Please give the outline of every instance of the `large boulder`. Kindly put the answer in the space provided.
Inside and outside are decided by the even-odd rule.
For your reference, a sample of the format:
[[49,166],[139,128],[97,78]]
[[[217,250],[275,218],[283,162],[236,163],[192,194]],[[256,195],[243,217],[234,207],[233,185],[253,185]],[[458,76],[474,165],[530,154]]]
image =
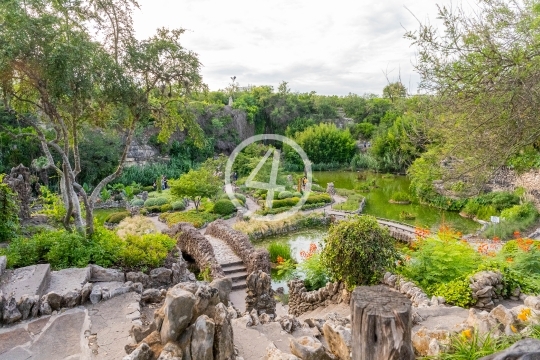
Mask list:
[[167,293],[164,304],[162,308],[164,316],[162,325],[161,326],[161,341],[165,344],[169,342],[177,340],[178,336],[187,328],[191,321],[196,298],[192,293],[179,288],[172,288]]
[[22,320],[24,320],[33,314],[31,312],[34,307],[36,307],[36,302],[40,301],[39,300],[39,296],[31,296],[24,294],[20,299],[17,304],[17,306],[22,316]]
[[210,287],[211,287],[218,290],[219,294],[220,302],[226,305],[228,304],[229,300],[229,296],[232,290],[232,280],[229,278],[217,278],[210,283]]
[[152,350],[150,349],[149,345],[143,342],[130,354],[124,357],[123,360],[151,360],[153,356]]
[[200,315],[204,314],[212,318],[214,317],[215,306],[220,302],[219,291],[205,284],[201,284],[198,288],[194,295],[196,299],[195,305],[193,309],[193,319],[197,319]]
[[232,324],[227,309],[223,303],[219,303],[215,308],[214,323],[215,321],[214,348],[214,360],[229,360],[234,358],[234,345]]
[[427,329],[426,327],[422,327],[416,331],[412,332],[412,343],[416,353],[423,356],[435,356],[439,353],[441,345],[448,345],[450,341],[450,331],[446,329]]
[[154,287],[166,286],[170,285],[172,280],[172,270],[165,268],[157,268],[150,271],[150,278],[152,283]]
[[164,346],[162,351],[158,359],[156,360],[182,360],[182,350],[176,343],[170,342]]
[[14,297],[12,295],[5,303],[3,311],[3,319],[6,324],[10,324],[18,321],[22,318],[22,314],[21,313],[17,307],[17,303]]
[[285,353],[280,350],[272,343],[266,349],[266,354],[263,358],[263,360],[300,360],[297,356],[290,354]]
[[107,269],[94,264],[90,265],[91,271],[91,276],[90,281],[93,282],[125,282],[125,276],[123,272],[113,269]]
[[524,339],[515,343],[510,347],[503,351],[480,358],[479,360],[535,360],[540,359],[540,340],[536,339]]
[[62,300],[63,299],[61,295],[53,291],[51,291],[42,297],[42,302],[46,302],[48,303],[52,310],[61,310]]
[[195,323],[191,340],[191,354],[197,354],[197,357],[193,356],[194,359],[201,360],[213,360],[213,346],[214,340],[215,324],[209,317],[205,315],[200,315]]
[[320,341],[312,337],[307,336],[303,336],[297,339],[291,338],[290,343],[291,352],[295,355],[301,359],[306,360],[332,360],[336,357],[328,353]]
[[351,330],[341,325],[337,325],[327,321],[323,326],[323,334],[326,341],[327,342],[332,353],[336,355],[340,360],[347,360],[351,359],[351,353],[352,337]]

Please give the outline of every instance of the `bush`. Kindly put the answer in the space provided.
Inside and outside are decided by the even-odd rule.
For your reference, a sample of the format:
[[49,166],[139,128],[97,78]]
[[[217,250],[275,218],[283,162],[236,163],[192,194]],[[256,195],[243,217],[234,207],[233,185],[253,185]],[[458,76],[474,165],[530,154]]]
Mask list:
[[142,191],[150,192],[154,191],[154,187],[152,186],[144,186],[143,188],[142,186]]
[[467,277],[464,277],[439,285],[434,292],[434,295],[441,296],[445,298],[446,303],[464,308],[468,308],[476,303],[475,302],[472,296],[472,291],[469,285],[469,281]]
[[106,222],[116,224],[120,223],[121,221],[130,216],[130,213],[126,211],[121,211],[123,212],[117,212],[110,215],[106,220]]
[[165,204],[160,207],[160,212],[168,212],[173,210],[172,205],[170,204]]
[[298,197],[298,198],[302,197],[302,194],[299,192],[294,192],[292,193],[293,197]]
[[146,210],[147,213],[155,214],[156,213],[161,213],[161,206],[159,206],[155,205],[157,206],[152,206],[144,208],[143,210]]
[[2,182],[4,176],[0,174],[0,242],[11,240],[15,237],[19,228],[18,208],[16,200],[16,194],[12,191],[8,185]]
[[376,159],[369,154],[367,153],[362,153],[358,154],[355,154],[350,163],[351,169],[354,171],[361,169],[376,169],[377,167],[377,163]]
[[234,204],[230,200],[226,199],[220,199],[214,204],[213,211],[214,213],[225,216],[225,215],[229,215],[235,212],[236,208]]
[[164,205],[168,203],[168,199],[163,197],[158,197],[154,198],[148,198],[144,203],[144,205],[145,207],[160,206]]
[[315,253],[310,256],[303,261],[298,267],[305,275],[304,283],[308,291],[316,290],[325,286],[330,279],[329,273],[323,265],[320,258],[320,253]]
[[289,191],[281,191],[278,196],[278,199],[285,199],[293,197],[293,193],[292,193]]
[[131,205],[134,206],[140,207],[144,206],[144,200],[140,199],[135,199],[131,201]]
[[176,201],[171,204],[173,210],[177,211],[181,211],[185,210],[186,206],[184,201]]
[[168,213],[160,215],[161,219],[165,220],[168,226],[172,226],[180,222],[187,222],[192,223],[195,228],[200,228],[206,224],[215,220],[220,216],[207,212],[198,212],[195,210],[189,210],[184,212]]
[[[240,193],[235,193],[234,195],[237,200],[242,204],[245,204],[246,200],[246,196]],[[225,193],[220,196],[220,199],[229,199],[230,201],[229,195],[226,193]]]
[[273,263],[278,263],[278,257],[281,257],[282,261],[289,260],[292,258],[291,253],[291,248],[289,244],[287,243],[280,242],[274,241],[268,245],[268,250],[270,254],[270,261]]
[[141,216],[136,216],[132,217],[129,217],[121,221],[116,229],[116,233],[124,240],[128,235],[137,235],[141,236],[146,234],[153,233],[157,232],[157,228],[151,220],[145,217]]
[[321,256],[322,263],[327,268],[333,279],[345,282],[349,288],[359,285],[365,285],[374,284],[380,281],[385,271],[393,268],[398,257],[394,244],[394,240],[390,237],[388,230],[380,227],[375,217],[367,216],[353,216],[344,221],[331,225]]
[[126,244],[120,255],[122,264],[123,266],[132,267],[157,267],[162,265],[169,251],[173,249],[176,244],[176,241],[168,236],[163,234],[148,234],[143,236],[127,235],[125,240]]

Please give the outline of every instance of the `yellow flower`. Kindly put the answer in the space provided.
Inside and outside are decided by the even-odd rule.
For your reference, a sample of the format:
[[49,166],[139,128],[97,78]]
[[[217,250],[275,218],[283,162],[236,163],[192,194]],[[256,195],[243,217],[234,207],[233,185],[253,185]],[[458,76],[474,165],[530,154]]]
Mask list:
[[510,327],[512,331],[512,332],[516,333],[517,331],[516,327],[514,325],[510,325]]
[[527,321],[529,318],[531,314],[531,309],[529,308],[525,308],[517,315],[518,319],[522,321]]
[[469,339],[472,337],[472,333],[471,329],[467,329],[463,331],[462,331],[461,335],[466,338],[470,338]]

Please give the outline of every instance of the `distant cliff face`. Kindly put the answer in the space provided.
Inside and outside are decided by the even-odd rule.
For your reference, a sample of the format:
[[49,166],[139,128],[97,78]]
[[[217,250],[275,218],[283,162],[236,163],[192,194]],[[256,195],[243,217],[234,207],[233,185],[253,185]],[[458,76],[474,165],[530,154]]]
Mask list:
[[[214,152],[217,154],[223,153],[229,155],[239,143],[255,134],[255,125],[248,123],[246,115],[243,110],[234,109],[229,105],[218,108],[209,108],[197,116],[197,121],[205,133],[205,138],[214,138]],[[138,136],[133,141],[128,151],[128,155],[126,161],[126,166],[139,165],[143,165],[150,162],[165,161],[169,159],[165,154],[161,154],[158,148],[152,145],[150,139],[159,133],[159,129],[150,125]],[[170,141],[175,141],[184,142],[188,134],[184,132],[176,131],[171,137]]]

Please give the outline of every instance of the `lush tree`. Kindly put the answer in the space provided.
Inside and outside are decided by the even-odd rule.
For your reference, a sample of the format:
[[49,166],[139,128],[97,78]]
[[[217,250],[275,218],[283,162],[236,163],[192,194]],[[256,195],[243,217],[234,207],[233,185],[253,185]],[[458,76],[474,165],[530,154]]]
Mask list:
[[406,97],[407,93],[407,89],[405,87],[402,83],[398,81],[398,82],[389,83],[383,90],[383,97],[386,98],[390,99],[392,103],[396,101],[397,99],[401,98]]
[[537,58],[540,45],[540,2],[533,0],[496,0],[484,1],[476,0],[474,6],[474,12],[459,7],[438,7],[442,26],[421,23],[419,29],[405,34],[418,49],[417,70],[422,77],[421,88],[430,95],[430,101],[425,109],[430,128],[441,136],[441,158],[454,159],[451,166],[442,167],[444,181],[453,181],[465,178],[469,184],[482,185],[494,171],[525,146],[537,142],[540,136],[538,121],[540,117],[540,63]]
[[12,241],[16,236],[19,225],[17,198],[16,195],[7,184],[3,182],[4,174],[0,174],[0,242]]
[[201,201],[204,197],[208,198],[215,197],[220,191],[222,184],[219,178],[208,169],[203,167],[198,170],[191,170],[187,173],[183,175],[177,180],[170,180],[169,183],[171,190],[171,194],[179,198],[187,197],[192,200],[197,211]]
[[[342,164],[350,162],[356,151],[356,144],[349,131],[339,129],[333,124],[328,124],[322,123],[308,128],[302,132],[296,134],[294,139],[298,144],[306,153],[310,161],[315,164],[328,163],[338,163]],[[286,145],[285,150],[287,159],[297,162],[298,154]]]
[[[135,127],[151,119],[160,130],[160,139],[165,139],[176,129],[187,128],[196,140],[202,137],[191,112],[186,110],[186,96],[200,85],[200,63],[196,54],[183,48],[180,43],[181,30],[158,30],[157,34],[149,39],[139,40],[135,38],[131,18],[131,10],[138,5],[131,0],[61,2],[49,0],[7,0],[0,6],[0,88],[2,105],[21,123],[34,129],[34,134],[17,134],[3,128],[15,137],[31,136],[39,143],[47,160],[46,167],[54,170],[60,178],[60,188],[67,211],[62,224],[71,231],[71,217],[77,230],[89,234],[93,232],[93,208],[102,189],[121,174]],[[124,148],[115,170],[98,183],[91,194],[87,194],[78,179],[81,172],[80,146],[81,134],[88,126],[99,128],[113,128],[124,132]],[[86,211],[86,225],[82,218],[82,213],[77,194],[81,195]],[[43,132],[42,123],[52,129],[52,135]],[[55,161],[53,154],[57,155],[62,161]]]
[[398,256],[394,241],[390,236],[388,230],[379,225],[375,217],[366,215],[364,216],[354,216],[344,221],[339,222],[331,226],[321,254],[321,261],[335,280],[344,281],[350,289],[358,285],[371,285],[380,281],[385,271],[394,267]]

